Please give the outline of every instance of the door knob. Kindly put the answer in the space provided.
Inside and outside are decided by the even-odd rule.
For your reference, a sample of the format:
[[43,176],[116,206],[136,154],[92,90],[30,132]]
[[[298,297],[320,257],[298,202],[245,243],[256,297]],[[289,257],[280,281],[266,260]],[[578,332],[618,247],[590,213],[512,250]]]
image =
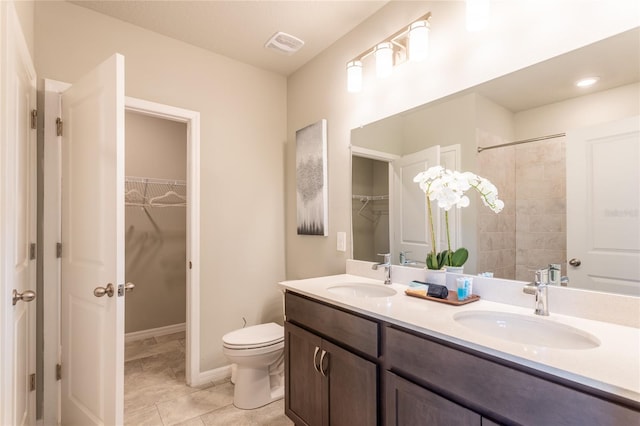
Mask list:
[[130,292],[134,290],[135,289],[135,285],[136,284],[129,282],[125,284],[124,288],[126,292]]
[[14,288],[13,292],[13,296],[12,303],[15,306],[17,302],[21,300],[25,302],[29,302],[33,301],[36,297],[36,295],[35,291],[29,290],[24,291],[23,293],[19,293]]
[[568,263],[572,266],[575,267],[579,267],[581,264],[581,260],[576,258],[572,258]]
[[97,297],[102,297],[106,294],[109,297],[113,297],[114,293],[114,288],[113,284],[109,283],[108,283],[106,287],[96,287],[94,290],[94,295]]

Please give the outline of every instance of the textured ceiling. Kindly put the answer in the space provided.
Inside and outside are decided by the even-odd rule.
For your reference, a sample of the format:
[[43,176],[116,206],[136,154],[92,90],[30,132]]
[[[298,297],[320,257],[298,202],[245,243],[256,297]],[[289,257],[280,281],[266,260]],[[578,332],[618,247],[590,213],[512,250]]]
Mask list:
[[[240,61],[287,76],[313,58],[385,5],[389,1],[373,1],[327,0],[305,1],[292,0],[286,1],[243,1],[239,0],[193,1],[182,0],[162,1],[134,0],[103,0],[99,1],[81,0],[72,3],[118,19]],[[279,30],[304,40],[305,44],[296,54],[288,56],[263,47],[267,40]]]

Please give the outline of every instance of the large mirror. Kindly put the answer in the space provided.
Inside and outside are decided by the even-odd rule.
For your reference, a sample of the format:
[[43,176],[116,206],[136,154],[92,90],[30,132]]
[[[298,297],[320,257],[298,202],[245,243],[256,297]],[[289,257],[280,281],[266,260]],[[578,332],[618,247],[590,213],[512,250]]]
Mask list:
[[[400,190],[394,185],[393,166],[398,160],[435,147],[441,150],[455,150],[456,158],[451,157],[456,169],[474,172],[491,180],[498,188],[507,207],[498,215],[493,213],[476,200],[459,214],[456,242],[471,252],[465,267],[465,273],[493,272],[496,277],[531,281],[534,270],[552,263],[561,265],[563,275],[569,275],[569,286],[619,293],[640,295],[640,188],[640,155],[638,133],[632,133],[640,115],[640,29],[636,28],[442,99],[352,130],[352,216],[353,258],[360,260],[377,260],[377,253],[390,251],[395,265],[403,259],[424,268],[423,253],[401,256],[399,245],[394,242],[403,226],[405,230],[415,227],[399,220],[398,203],[392,200]],[[603,140],[612,126],[617,134],[632,135],[606,148],[588,148],[600,163],[588,164],[590,186],[586,191],[604,190],[598,199],[609,205],[595,212],[576,211],[576,194],[593,198],[582,189],[585,174],[575,160],[588,154],[575,150],[574,138]],[[601,264],[601,268],[627,268],[625,278],[610,280],[601,272],[587,272],[588,264]],[[600,79],[591,87],[575,87],[575,81],[586,76],[595,76]],[[567,235],[590,235],[591,241],[571,239]],[[611,240],[617,235],[624,240],[614,247]],[[578,199],[578,206],[595,202]],[[579,227],[597,228],[595,234]],[[608,184],[603,175],[614,176]],[[617,191],[606,190],[611,184]],[[608,138],[619,141],[621,136]]]

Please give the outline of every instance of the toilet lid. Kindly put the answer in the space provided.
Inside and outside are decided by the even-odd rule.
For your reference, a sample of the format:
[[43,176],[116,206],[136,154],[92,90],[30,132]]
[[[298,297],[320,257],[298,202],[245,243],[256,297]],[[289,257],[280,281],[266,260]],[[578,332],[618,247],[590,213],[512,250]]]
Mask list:
[[244,328],[230,332],[224,335],[222,339],[224,344],[228,346],[245,347],[249,347],[264,346],[277,343],[284,340],[284,328],[276,323],[267,323]]

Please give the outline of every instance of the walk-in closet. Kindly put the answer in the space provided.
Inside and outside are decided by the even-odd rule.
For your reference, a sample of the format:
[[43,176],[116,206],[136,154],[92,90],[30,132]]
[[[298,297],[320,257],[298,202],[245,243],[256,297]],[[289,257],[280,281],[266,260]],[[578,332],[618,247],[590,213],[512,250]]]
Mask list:
[[135,284],[135,290],[127,294],[125,306],[125,417],[129,413],[155,404],[162,395],[185,385],[186,265],[187,229],[187,124],[128,111],[125,118],[126,135],[125,168],[125,279]]

